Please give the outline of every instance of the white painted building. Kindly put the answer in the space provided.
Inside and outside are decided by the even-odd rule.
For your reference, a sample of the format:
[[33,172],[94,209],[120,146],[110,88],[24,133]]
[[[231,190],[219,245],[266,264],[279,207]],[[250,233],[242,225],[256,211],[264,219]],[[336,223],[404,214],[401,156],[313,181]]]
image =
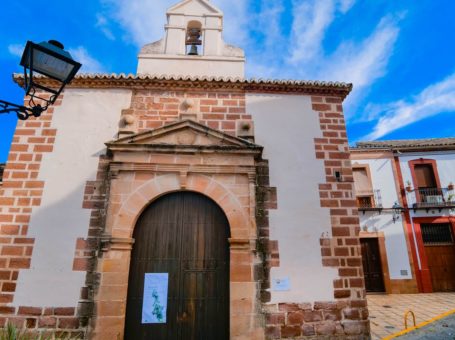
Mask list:
[[[360,208],[360,224],[363,231],[360,237],[385,237],[385,249],[378,249],[383,262],[380,267],[385,283],[384,290],[388,292],[416,292],[455,291],[455,258],[454,238],[455,224],[455,192],[452,185],[455,180],[455,138],[373,142],[361,142],[351,149],[354,169],[364,166],[367,171],[357,176],[357,195]],[[402,219],[393,221],[393,216],[398,216],[392,207],[397,202],[403,209]],[[375,195],[368,199],[368,194],[363,195],[362,189],[370,183]],[[364,252],[364,266],[369,264]],[[376,202],[378,193],[382,202]]]
[[[244,80],[244,52],[223,42],[223,13],[207,0],[183,0],[168,10],[163,40],[145,46],[139,55],[137,75],[77,75],[57,103],[40,118],[18,123],[0,192],[0,262],[7,268],[1,272],[0,318],[37,332],[52,330],[78,332],[92,339],[147,339],[154,338],[191,339],[253,339],[326,336],[368,339],[369,327],[358,235],[359,226],[342,104],[352,88],[352,84],[299,81],[270,81]],[[41,85],[56,86],[52,79],[36,78]],[[155,273],[168,278],[158,290]],[[148,292],[158,309],[148,309]],[[405,265],[397,264],[397,270],[406,269]],[[151,322],[150,313],[160,322]]]

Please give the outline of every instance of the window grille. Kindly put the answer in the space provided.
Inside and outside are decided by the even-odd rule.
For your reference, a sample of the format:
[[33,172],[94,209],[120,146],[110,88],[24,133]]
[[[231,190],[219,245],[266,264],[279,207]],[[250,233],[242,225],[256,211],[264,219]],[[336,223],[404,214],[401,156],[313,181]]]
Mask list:
[[421,229],[423,241],[424,245],[449,245],[454,244],[453,232],[450,223],[444,224],[421,224]]

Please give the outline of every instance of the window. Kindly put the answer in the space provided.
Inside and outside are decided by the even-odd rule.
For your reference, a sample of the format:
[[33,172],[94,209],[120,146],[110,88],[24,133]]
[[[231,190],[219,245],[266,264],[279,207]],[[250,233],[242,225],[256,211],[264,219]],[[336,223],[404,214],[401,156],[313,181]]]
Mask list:
[[0,164],[0,183],[1,183],[3,178],[4,166],[5,166],[4,164]]
[[357,206],[360,208],[372,208],[374,207],[372,197],[370,196],[366,196],[362,197],[357,197]]
[[357,204],[359,208],[375,208],[374,194],[371,180],[369,170],[367,166],[353,167],[353,173],[355,192],[356,192]]
[[417,164],[414,169],[417,183],[417,186],[419,189],[424,188],[436,188],[437,186],[435,177],[432,165],[430,164]]
[[409,164],[415,189],[416,202],[416,206],[426,208],[434,206],[441,206],[445,204],[444,191],[441,187],[438,174],[436,161],[432,159],[422,159],[413,160],[409,161]]
[[353,171],[354,182],[355,188],[357,195],[370,194],[372,193],[372,186],[367,169],[368,168],[362,167],[363,168],[359,167],[360,168],[354,168]]
[[424,245],[450,245],[454,243],[453,234],[451,226],[449,223],[445,223],[441,224],[421,224],[421,229],[422,237]]

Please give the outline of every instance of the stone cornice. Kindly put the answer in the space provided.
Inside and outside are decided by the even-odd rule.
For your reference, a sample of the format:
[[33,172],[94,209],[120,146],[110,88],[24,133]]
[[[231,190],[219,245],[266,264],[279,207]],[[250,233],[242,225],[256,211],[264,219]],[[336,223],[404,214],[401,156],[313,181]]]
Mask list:
[[[281,80],[246,79],[236,78],[201,77],[163,76],[152,75],[98,74],[82,74],[75,77],[72,82],[66,87],[73,88],[113,88],[138,89],[190,89],[195,90],[218,89],[236,91],[243,91],[255,93],[278,93],[339,96],[344,99],[352,90],[352,84],[333,82],[309,81]],[[34,80],[40,84],[49,87],[58,87],[57,82],[46,77],[37,76]],[[14,74],[13,78],[16,83],[22,86],[24,82],[24,78],[22,74]]]

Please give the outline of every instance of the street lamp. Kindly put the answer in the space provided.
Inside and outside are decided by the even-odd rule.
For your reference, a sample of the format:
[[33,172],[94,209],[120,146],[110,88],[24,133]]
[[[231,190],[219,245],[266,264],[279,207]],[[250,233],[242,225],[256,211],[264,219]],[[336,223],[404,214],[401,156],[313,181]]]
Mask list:
[[[24,85],[25,95],[29,97],[29,107],[27,107],[0,100],[0,113],[16,112],[19,119],[24,120],[28,119],[30,116],[39,117],[50,105],[54,104],[60,94],[68,83],[70,83],[82,65],[72,59],[70,53],[64,50],[64,46],[60,42],[53,40],[36,44],[30,41],[27,42],[25,49],[23,53],[20,65],[24,67]],[[33,77],[35,72],[53,79],[60,83],[60,87],[56,89],[45,87],[35,82]],[[35,103],[35,99],[45,101],[45,106]],[[51,97],[42,96],[42,91],[49,93]]]

